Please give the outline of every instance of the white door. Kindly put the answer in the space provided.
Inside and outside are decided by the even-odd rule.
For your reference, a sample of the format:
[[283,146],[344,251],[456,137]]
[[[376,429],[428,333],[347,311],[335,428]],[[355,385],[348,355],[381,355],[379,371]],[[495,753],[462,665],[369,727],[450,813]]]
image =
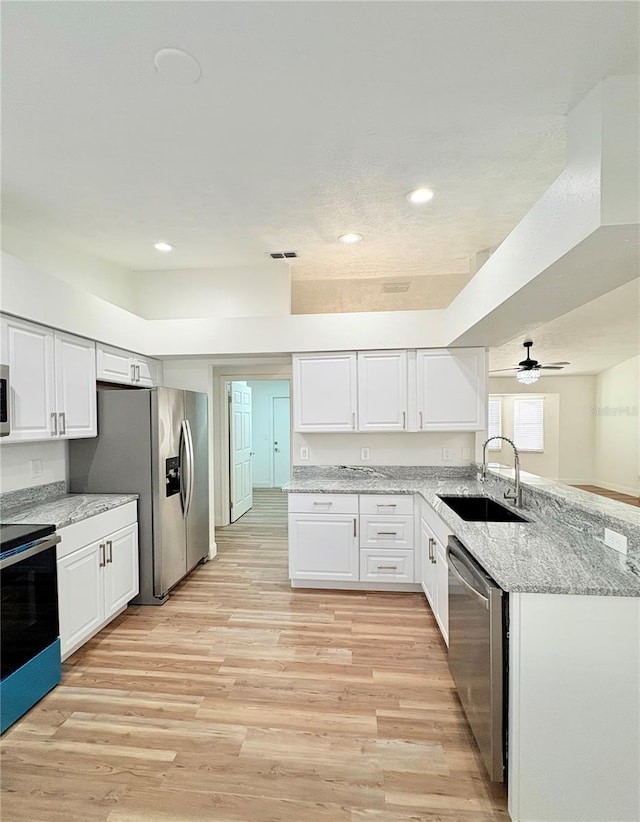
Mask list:
[[421,546],[422,588],[435,616],[437,609],[436,566],[436,540],[431,530],[422,517],[421,523],[420,538]]
[[357,431],[357,362],[355,352],[339,352],[339,353],[316,355],[293,355],[293,381],[292,392],[294,411],[294,430],[301,432],[315,431],[322,432]]
[[57,419],[55,401],[54,332],[50,329],[3,316],[1,323],[2,363],[9,365],[11,387],[9,412],[10,416],[11,433],[3,442],[43,440],[57,435]]
[[137,523],[128,526],[109,536],[106,542],[105,604],[105,620],[118,611],[137,595],[139,589],[138,582],[138,558]]
[[445,547],[436,539],[436,598],[438,609],[436,614],[436,618],[442,634],[445,641],[448,647],[448,566]]
[[104,541],[93,543],[70,554],[57,561],[59,623],[62,658],[94,632],[104,621],[103,577],[106,559]]
[[235,521],[252,507],[252,455],[251,451],[252,435],[252,421],[251,388],[242,382],[231,382],[229,415],[230,435],[230,495],[231,507],[230,518],[231,522]]
[[471,431],[483,430],[485,426],[486,386],[484,349],[469,348],[465,349],[447,349],[418,350],[416,358],[417,368],[418,430],[446,431],[461,430]]
[[133,384],[135,380],[135,373],[134,360],[132,354],[126,351],[98,344],[96,353],[97,369],[97,380],[128,384]]
[[272,410],[273,430],[273,487],[280,487],[290,480],[290,397],[274,397]]
[[402,431],[407,429],[408,386],[407,373],[407,351],[371,351],[358,353],[358,431]]
[[58,417],[58,433],[60,437],[70,438],[91,437],[97,435],[96,387],[96,358],[94,342],[67,334],[55,332],[55,343],[56,407]]
[[322,580],[334,580],[339,581],[359,579],[359,549],[357,533],[357,515],[339,515],[289,514],[289,574],[291,579]]

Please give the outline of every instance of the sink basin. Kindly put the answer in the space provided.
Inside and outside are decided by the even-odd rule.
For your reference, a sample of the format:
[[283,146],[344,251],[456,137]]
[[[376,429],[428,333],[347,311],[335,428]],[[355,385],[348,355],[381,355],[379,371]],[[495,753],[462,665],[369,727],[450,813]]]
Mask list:
[[504,506],[490,498],[483,496],[455,496],[437,495],[446,504],[462,519],[466,521],[495,522],[529,522],[525,518],[516,513],[513,509]]

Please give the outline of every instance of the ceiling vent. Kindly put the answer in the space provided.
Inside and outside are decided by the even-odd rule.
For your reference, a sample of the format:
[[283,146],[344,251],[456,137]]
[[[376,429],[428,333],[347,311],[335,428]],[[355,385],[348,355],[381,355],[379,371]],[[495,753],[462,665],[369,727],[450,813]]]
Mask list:
[[287,251],[285,252],[271,252],[267,254],[273,259],[288,259],[297,258],[298,256],[297,252],[293,251]]
[[410,286],[410,282],[386,282],[382,284],[382,293],[403,293],[408,291]]

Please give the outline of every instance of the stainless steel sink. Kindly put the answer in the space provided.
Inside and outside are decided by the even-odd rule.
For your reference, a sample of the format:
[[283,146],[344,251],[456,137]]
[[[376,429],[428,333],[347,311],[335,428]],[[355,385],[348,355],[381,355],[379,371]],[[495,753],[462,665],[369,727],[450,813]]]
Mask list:
[[462,519],[466,521],[495,522],[528,522],[528,520],[518,514],[512,509],[502,505],[489,497],[483,496],[437,495],[446,504]]

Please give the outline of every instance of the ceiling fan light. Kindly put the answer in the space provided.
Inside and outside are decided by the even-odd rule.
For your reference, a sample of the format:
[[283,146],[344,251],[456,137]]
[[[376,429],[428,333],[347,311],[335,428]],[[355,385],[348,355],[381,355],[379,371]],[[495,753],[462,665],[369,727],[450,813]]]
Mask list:
[[518,371],[516,375],[518,381],[522,384],[529,385],[537,382],[540,377],[540,369],[536,368],[531,369]]

